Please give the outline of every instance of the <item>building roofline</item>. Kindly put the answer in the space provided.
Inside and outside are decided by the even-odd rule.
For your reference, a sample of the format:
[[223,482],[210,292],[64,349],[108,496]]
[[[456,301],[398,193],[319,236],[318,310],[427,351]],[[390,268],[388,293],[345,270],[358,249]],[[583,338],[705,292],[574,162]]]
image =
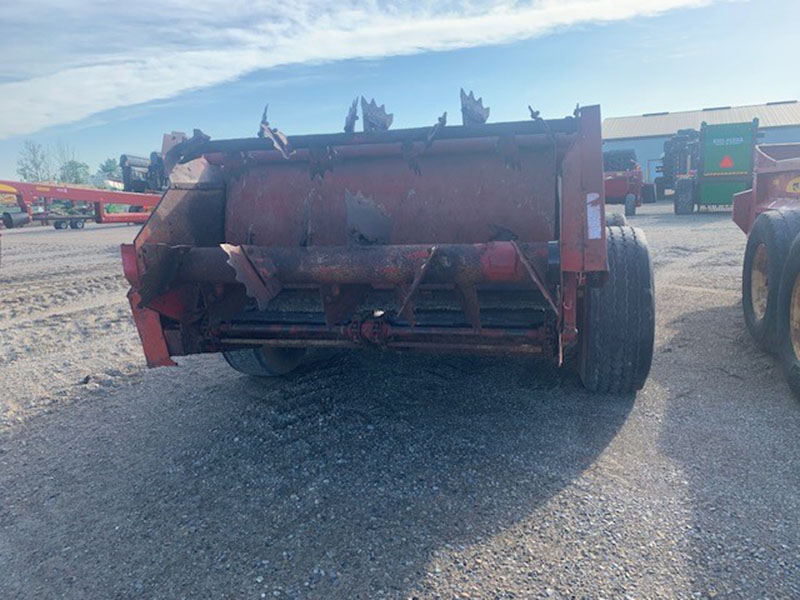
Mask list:
[[796,98],[792,100],[773,101],[762,103],[731,106],[706,107],[699,109],[692,109],[677,111],[670,111],[650,112],[639,115],[607,116],[603,120],[616,119],[638,119],[650,117],[657,117],[669,115],[680,115],[689,113],[706,112],[711,112],[719,110],[736,109],[744,109],[757,107],[776,106],[794,104],[800,103]]
[[[655,138],[668,138],[675,134],[665,133],[663,134],[652,134],[637,136],[611,137],[603,137],[602,141],[614,141],[635,140]],[[800,123],[797,124],[766,126],[759,125],[759,131],[764,130],[786,129],[791,128],[800,128]]]

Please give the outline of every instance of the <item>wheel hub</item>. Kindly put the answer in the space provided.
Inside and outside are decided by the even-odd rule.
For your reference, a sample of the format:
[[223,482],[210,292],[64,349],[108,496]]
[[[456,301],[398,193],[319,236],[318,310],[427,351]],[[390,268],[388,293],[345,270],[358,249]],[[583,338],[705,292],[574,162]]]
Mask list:
[[800,361],[800,278],[797,278],[793,284],[790,307],[789,323],[790,329],[790,334],[793,350],[796,358]]
[[763,319],[766,313],[768,296],[768,260],[766,248],[764,244],[760,244],[757,248],[751,268],[751,301],[753,312],[757,320]]

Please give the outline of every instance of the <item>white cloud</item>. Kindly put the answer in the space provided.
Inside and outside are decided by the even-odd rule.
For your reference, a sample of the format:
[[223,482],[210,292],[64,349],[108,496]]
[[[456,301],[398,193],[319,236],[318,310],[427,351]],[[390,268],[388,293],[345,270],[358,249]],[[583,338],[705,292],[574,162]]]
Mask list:
[[0,40],[0,55],[4,56],[0,82],[0,139],[30,133],[51,125],[77,121],[102,111],[172,97],[188,90],[210,86],[241,77],[248,72],[288,64],[377,57],[494,44],[542,35],[557,29],[588,22],[607,22],[659,14],[670,10],[706,4],[713,0],[477,0],[421,1],[409,3],[380,0],[297,0],[293,2],[229,0],[141,0],[132,3],[40,0],[33,8],[27,0],[11,0],[0,12],[6,33]]

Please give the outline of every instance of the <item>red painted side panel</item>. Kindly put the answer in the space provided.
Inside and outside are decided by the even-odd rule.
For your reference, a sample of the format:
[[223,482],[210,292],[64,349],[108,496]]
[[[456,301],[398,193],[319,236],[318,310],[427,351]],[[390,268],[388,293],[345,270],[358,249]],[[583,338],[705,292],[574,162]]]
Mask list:
[[555,199],[556,167],[552,147],[519,149],[519,169],[508,168],[499,152],[453,154],[430,156],[421,164],[422,175],[415,174],[401,155],[350,159],[337,166],[322,179],[310,180],[308,164],[286,161],[249,169],[228,183],[225,238],[230,243],[278,246],[319,245],[346,245],[354,227],[360,228],[359,210],[370,212],[386,227],[381,244],[436,244],[481,243],[513,236],[524,242],[555,240]]
[[138,307],[141,299],[138,293],[132,289],[128,295],[134,319],[142,344],[148,367],[169,366],[176,366],[170,357],[160,320],[159,314],[153,310]]
[[590,106],[581,108],[580,128],[577,140],[567,154],[563,164],[561,227],[561,262],[563,272],[607,271],[606,256],[604,196],[600,106]]
[[755,165],[753,179],[753,189],[738,193],[734,197],[733,220],[745,233],[749,233],[755,220],[762,212],[779,209],[800,209],[800,144],[765,144],[757,147],[755,154]]

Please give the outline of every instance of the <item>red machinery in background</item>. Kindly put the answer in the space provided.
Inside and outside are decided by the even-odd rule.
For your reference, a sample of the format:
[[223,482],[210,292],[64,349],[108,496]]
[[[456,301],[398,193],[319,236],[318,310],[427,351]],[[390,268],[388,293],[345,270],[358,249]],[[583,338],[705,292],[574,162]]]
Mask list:
[[[98,223],[144,223],[162,195],[153,193],[140,193],[106,190],[69,185],[7,181],[0,180],[0,195],[13,195],[20,210],[16,212],[2,212],[2,223],[7,228],[20,227],[33,221],[39,221],[46,225],[52,222],[56,229],[72,228],[82,229],[86,221],[94,221]],[[66,213],[53,210],[55,202],[68,205],[69,209]],[[112,205],[119,210],[109,210]]]
[[624,149],[620,150],[611,150],[603,152],[604,172],[604,192],[607,203],[621,203],[625,205],[625,216],[635,215],[636,210],[642,203],[643,178],[641,169],[637,162],[635,151],[631,149]]

